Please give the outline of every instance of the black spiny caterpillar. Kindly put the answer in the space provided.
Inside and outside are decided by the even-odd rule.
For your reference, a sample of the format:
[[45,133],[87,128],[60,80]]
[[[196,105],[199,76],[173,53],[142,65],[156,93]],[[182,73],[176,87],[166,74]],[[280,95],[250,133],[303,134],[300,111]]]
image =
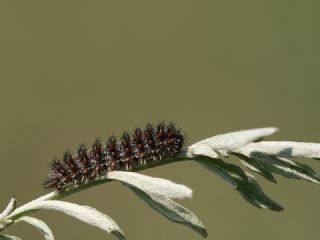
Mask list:
[[97,178],[103,172],[115,170],[124,170],[129,171],[136,167],[143,166],[147,166],[152,161],[159,161],[163,158],[173,158],[181,149],[184,141],[184,137],[180,130],[176,128],[175,124],[171,123],[167,125],[162,122],[154,128],[151,124],[147,124],[143,132],[140,128],[136,128],[131,136],[125,131],[118,143],[113,135],[106,141],[105,145],[98,140],[92,145],[91,149],[87,149],[84,145],[80,146],[76,154],[72,155],[70,152],[66,152],[62,161],[54,160],[51,164],[51,172],[48,176],[48,178],[44,184],[44,188],[54,188],[62,192],[67,184],[73,183],[78,185]]

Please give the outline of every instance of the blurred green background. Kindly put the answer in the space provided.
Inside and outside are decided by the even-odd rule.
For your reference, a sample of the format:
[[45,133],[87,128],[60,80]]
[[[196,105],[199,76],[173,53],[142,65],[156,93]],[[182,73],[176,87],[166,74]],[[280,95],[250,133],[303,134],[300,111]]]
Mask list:
[[[80,143],[91,144],[96,137],[105,138],[111,134],[120,135],[123,130],[131,130],[136,126],[143,126],[147,121],[174,120],[185,132],[189,143],[220,133],[242,129],[277,125],[281,130],[273,139],[281,139],[320,142],[319,127],[320,109],[317,105],[320,82],[320,27],[320,1],[277,0],[261,1],[88,1],[25,1],[1,0],[0,5],[0,135],[1,176],[0,206],[4,207],[11,196],[15,195],[21,204],[45,193],[41,185],[49,170],[48,163],[55,157],[60,158],[66,149],[75,150]],[[144,174],[167,178],[194,188],[194,199],[181,202],[196,213],[207,227],[210,239],[315,239],[319,236],[320,188],[314,184],[286,179],[279,177],[277,186],[256,176],[266,192],[285,207],[285,211],[278,213],[257,209],[247,203],[224,181],[192,162],[181,162],[144,171]],[[108,214],[118,222],[129,239],[202,239],[199,235],[181,225],[171,223],[144,204],[129,190],[116,183],[110,183],[79,193],[65,200],[92,206]],[[57,239],[113,239],[113,237],[63,214],[49,211],[40,211],[34,215],[47,221],[52,228]],[[7,232],[28,239],[41,239],[41,235],[30,226],[21,223],[9,228]],[[319,164],[312,160],[302,160],[319,170]]]

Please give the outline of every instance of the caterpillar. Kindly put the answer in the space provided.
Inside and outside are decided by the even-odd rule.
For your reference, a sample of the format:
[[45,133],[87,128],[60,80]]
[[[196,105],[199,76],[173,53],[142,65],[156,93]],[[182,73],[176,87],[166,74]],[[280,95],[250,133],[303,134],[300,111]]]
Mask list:
[[119,170],[130,171],[137,167],[146,166],[153,161],[160,161],[165,158],[172,158],[178,154],[182,147],[184,142],[184,136],[180,129],[178,129],[174,123],[165,124],[164,122],[160,122],[155,127],[151,124],[147,124],[144,130],[136,128],[132,135],[125,131],[118,142],[115,136],[110,136],[104,144],[97,139],[89,150],[85,145],[80,145],[75,155],[68,151],[64,153],[63,160],[53,160],[50,165],[51,171],[48,175],[47,179],[43,184],[44,188],[49,189],[55,189],[61,192],[66,186],[71,184],[80,185],[97,178],[103,173],[108,171]]

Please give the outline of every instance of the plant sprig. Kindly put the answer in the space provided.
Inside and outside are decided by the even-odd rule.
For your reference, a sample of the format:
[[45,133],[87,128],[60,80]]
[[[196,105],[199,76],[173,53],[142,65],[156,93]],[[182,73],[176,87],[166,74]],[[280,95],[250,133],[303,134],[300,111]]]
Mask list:
[[[318,184],[320,183],[320,175],[307,165],[292,160],[291,158],[302,157],[320,159],[320,144],[282,141],[260,141],[264,138],[276,132],[277,128],[259,128],[218,135],[198,142],[188,147],[173,159],[164,159],[152,162],[148,167],[149,168],[180,161],[191,160],[196,161],[207,169],[219,175],[228,182],[250,203],[259,208],[265,208],[275,211],[283,210],[282,206],[277,203],[265,194],[255,179],[253,175],[236,165],[224,162],[221,158],[231,155],[239,157],[243,166],[253,172],[259,174],[271,182],[276,182],[273,172],[288,178],[305,180]],[[102,175],[97,179],[78,186],[70,186],[62,192],[56,191],[49,193],[16,208],[16,201],[13,197],[6,208],[0,215],[0,229],[3,230],[14,223],[23,222],[29,223],[40,231],[45,239],[50,240],[54,239],[53,233],[45,222],[30,216],[36,211],[43,209],[60,211],[64,213],[112,234],[119,239],[125,239],[124,233],[113,219],[93,208],[68,202],[62,201],[60,199],[92,187],[111,181],[120,181],[124,186],[128,187],[142,200],[169,220],[188,226],[204,237],[208,236],[207,231],[198,217],[188,209],[172,200],[176,198],[180,199],[192,197],[192,190],[186,186],[165,179],[152,177],[132,172],[122,171],[111,171]],[[0,234],[0,239],[20,239],[14,236]],[[138,171],[145,169],[144,167],[134,169]]]

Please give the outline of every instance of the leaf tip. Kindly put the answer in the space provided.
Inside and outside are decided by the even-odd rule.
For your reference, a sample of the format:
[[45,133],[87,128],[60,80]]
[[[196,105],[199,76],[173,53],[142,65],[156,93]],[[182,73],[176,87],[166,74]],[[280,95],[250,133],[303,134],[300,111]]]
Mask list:
[[279,131],[279,128],[275,127],[266,127],[265,130],[265,135],[268,136],[273,134]]
[[126,238],[124,234],[121,230],[117,230],[116,232],[116,230],[112,230],[111,233],[112,234],[118,238],[120,240],[126,240]]
[[282,211],[285,209],[280,205],[276,205],[278,206],[275,206],[271,208],[270,209],[270,210],[278,212]]
[[205,238],[208,237],[208,233],[206,229],[204,228],[199,231],[200,235],[203,235],[201,236]]

